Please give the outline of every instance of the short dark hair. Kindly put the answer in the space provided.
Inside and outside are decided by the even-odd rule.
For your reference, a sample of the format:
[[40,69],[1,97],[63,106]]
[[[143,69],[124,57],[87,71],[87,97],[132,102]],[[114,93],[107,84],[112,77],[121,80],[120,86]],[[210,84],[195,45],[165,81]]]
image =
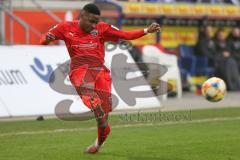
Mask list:
[[100,14],[100,9],[93,3],[88,3],[90,4],[86,4],[83,8],[83,10],[88,12],[89,13],[96,14],[94,15],[99,15],[100,17],[101,12]]

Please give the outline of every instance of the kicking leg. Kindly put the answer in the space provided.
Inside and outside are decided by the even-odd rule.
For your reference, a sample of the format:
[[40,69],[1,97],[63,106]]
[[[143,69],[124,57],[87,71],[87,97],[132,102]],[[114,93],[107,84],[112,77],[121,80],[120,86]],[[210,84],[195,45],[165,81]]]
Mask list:
[[92,154],[97,153],[100,148],[104,143],[108,136],[110,132],[110,126],[108,122],[108,114],[104,114],[103,110],[102,110],[101,106],[97,106],[99,107],[96,107],[93,111],[96,118],[98,131],[98,136],[96,140],[95,144],[89,146],[86,150],[87,153],[91,153]]
[[[92,110],[95,116],[97,123],[98,133],[98,137],[95,144],[89,147],[88,146],[87,153],[96,153],[104,143],[108,136],[110,132],[110,126],[108,122],[108,113],[112,110],[111,95],[111,82],[110,75],[108,70],[104,70],[99,73],[98,78],[96,78],[96,80],[94,88],[94,93],[90,96],[92,96],[91,101]],[[99,101],[95,100],[98,99]]]
[[104,114],[103,110],[102,109],[100,105],[99,107],[97,107],[94,111],[95,116],[97,121],[98,133],[97,145],[100,147],[103,144],[110,132],[110,126],[108,122],[108,114]]

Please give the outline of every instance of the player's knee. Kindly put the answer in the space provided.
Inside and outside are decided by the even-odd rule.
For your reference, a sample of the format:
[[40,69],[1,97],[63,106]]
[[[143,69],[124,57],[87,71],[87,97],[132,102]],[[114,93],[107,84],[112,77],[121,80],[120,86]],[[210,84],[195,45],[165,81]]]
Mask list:
[[96,107],[101,105],[101,101],[98,97],[94,97],[86,95],[82,95],[81,98],[82,96],[82,100],[83,102],[89,109],[94,110]]

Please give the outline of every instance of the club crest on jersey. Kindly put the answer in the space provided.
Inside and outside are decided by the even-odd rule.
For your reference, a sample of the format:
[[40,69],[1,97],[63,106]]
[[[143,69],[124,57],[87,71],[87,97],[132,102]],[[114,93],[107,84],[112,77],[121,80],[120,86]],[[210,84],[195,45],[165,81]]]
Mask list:
[[93,30],[89,33],[94,37],[96,37],[98,34],[98,30],[94,30],[96,29]]

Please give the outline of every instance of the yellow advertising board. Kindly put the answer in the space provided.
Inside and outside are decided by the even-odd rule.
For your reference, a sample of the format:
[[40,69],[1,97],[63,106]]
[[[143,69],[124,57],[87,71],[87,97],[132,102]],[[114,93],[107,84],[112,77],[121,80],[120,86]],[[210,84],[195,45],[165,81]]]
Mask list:
[[175,12],[179,13],[181,15],[191,15],[192,13],[192,9],[190,5],[182,4],[180,4],[175,7],[176,8]]
[[149,14],[159,14],[160,13],[159,8],[159,6],[157,5],[147,4],[142,8],[144,13]]
[[240,12],[240,8],[239,7],[231,6],[225,6],[223,9],[223,13],[227,16],[239,16]]
[[207,15],[214,16],[224,16],[223,11],[223,7],[219,5],[207,5],[206,7],[207,11]]
[[[161,34],[161,43],[164,47],[169,48],[175,48],[180,44],[184,44],[193,45],[196,43],[197,39],[198,30],[196,27],[182,26],[181,27],[175,26],[164,26],[163,30]],[[155,44],[156,42],[156,34],[149,34],[139,39],[131,41],[133,44],[142,45],[151,44]],[[133,26],[135,27],[130,26],[124,27],[123,25],[123,30],[129,31],[128,30],[140,29],[144,28],[141,26]]]
[[205,15],[207,11],[206,12],[206,8],[205,5],[195,5],[193,6],[192,7],[192,14],[195,15]]
[[[164,26],[162,30],[161,37],[161,41],[160,43],[166,48],[175,48],[179,46],[180,44],[195,45],[197,41],[198,37],[198,29],[197,27],[185,26]],[[134,44],[138,45],[155,44],[156,42],[156,34],[149,34],[139,39],[132,41],[130,41]],[[123,27],[123,30],[128,30],[141,29],[144,27],[140,26],[136,26],[132,27],[127,26]],[[230,33],[231,29],[230,27],[226,27],[225,30],[225,34],[226,36]],[[213,27],[214,33],[217,31],[218,27]]]
[[143,7],[145,6],[140,3],[129,3],[125,5],[124,4],[124,8],[123,12],[127,14],[130,13],[140,13],[144,10],[141,8],[145,8]]
[[[155,44],[156,42],[156,34],[149,34],[147,35],[142,37],[138,39],[130,41],[134,44],[139,45]],[[128,31],[138,29],[143,29],[143,26],[123,26],[122,29],[126,31]]]
[[175,8],[175,6],[170,4],[162,4],[164,5],[159,5],[159,11],[161,11],[161,14],[172,15],[176,13]]
[[174,48],[178,47],[179,43],[180,44],[194,45],[196,43],[198,35],[198,31],[197,27],[181,26],[164,26],[164,28],[161,34],[161,44],[165,47],[170,48]]
[[207,15],[216,17],[219,16],[229,16],[240,17],[240,7],[231,5],[216,5],[196,4],[172,4],[152,3],[138,3],[126,2],[122,4],[123,8],[123,12],[126,14],[138,14],[159,15],[167,15],[186,16],[190,16],[188,15],[195,16],[203,16]]

